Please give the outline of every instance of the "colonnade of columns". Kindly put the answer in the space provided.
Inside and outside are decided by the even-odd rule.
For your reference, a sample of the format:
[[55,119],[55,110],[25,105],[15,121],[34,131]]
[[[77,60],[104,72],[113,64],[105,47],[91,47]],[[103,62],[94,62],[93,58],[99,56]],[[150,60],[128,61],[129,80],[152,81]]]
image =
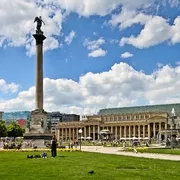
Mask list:
[[56,130],[56,132],[58,140],[62,139],[66,141],[69,140],[77,139],[80,137],[79,130],[79,129],[83,129],[82,130],[81,138],[82,137],[85,139],[87,139],[87,137],[91,137],[93,141],[97,140],[101,139],[100,138],[99,132],[104,129],[105,129],[109,130],[112,134],[115,140],[118,140],[122,138],[130,138],[134,137],[141,138],[149,138],[149,139],[153,137],[155,138],[161,130],[165,129],[167,126],[168,125],[164,122],[148,122],[150,123],[142,124],[137,124],[139,123],[133,124],[121,124],[113,125],[115,124],[110,125],[105,123],[106,124],[94,125],[88,125],[76,127],[58,127]]

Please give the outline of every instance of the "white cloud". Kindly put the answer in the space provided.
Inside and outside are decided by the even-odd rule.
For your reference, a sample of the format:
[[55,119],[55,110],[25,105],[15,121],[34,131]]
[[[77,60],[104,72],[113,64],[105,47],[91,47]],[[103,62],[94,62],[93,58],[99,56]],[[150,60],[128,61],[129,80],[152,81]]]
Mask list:
[[115,39],[111,39],[110,41],[109,39],[110,44],[115,44],[119,43],[119,40]]
[[157,64],[156,64],[158,68],[162,68],[164,65],[163,64],[158,62]]
[[139,13],[134,10],[135,11],[130,11],[127,9],[123,8],[120,14],[118,14],[112,15],[111,21],[110,19],[108,22],[108,24],[114,27],[116,27],[118,25],[121,30],[125,29],[126,28],[130,27],[134,24],[138,24],[138,23],[142,25],[143,25],[149,20],[153,17],[152,16],[143,14],[144,13]]
[[105,56],[107,53],[107,51],[103,50],[100,48],[95,50],[94,50],[89,53],[88,56],[91,57],[96,57]]
[[[45,41],[44,48],[45,51],[52,49],[57,48],[59,43],[55,38],[54,36],[59,36],[62,28],[61,25],[63,20],[63,16],[60,9],[53,10],[51,6],[44,6],[44,7],[36,5],[35,1],[17,0],[11,0],[7,1],[5,0],[1,0],[0,9],[0,15],[1,17],[0,22],[1,26],[0,31],[0,46],[11,46],[15,47],[20,46],[25,46],[27,50],[27,55],[31,55],[35,53],[35,48],[33,47],[34,43],[34,39],[32,38],[32,34],[35,33],[35,24],[33,23],[35,16],[37,16],[41,15],[45,21],[46,25],[42,27],[42,29],[47,37]],[[50,43],[51,41],[50,46],[49,45],[49,41]],[[45,42],[48,41],[48,43]]]
[[89,49],[87,50],[93,50],[97,49],[106,42],[105,41],[102,37],[97,40],[94,40],[92,41],[87,38],[86,40],[85,38],[84,45],[85,46]]
[[[111,0],[111,2],[108,0],[98,0],[94,1],[90,0],[44,0],[43,1],[37,0],[1,0],[0,7],[0,22],[1,26],[0,31],[0,47],[6,47],[11,46],[15,47],[19,46],[23,46],[27,49],[27,54],[30,55],[35,54],[34,40],[31,36],[35,31],[35,25],[33,21],[35,17],[41,15],[46,24],[42,29],[47,37],[44,44],[44,51],[53,50],[51,49],[59,48],[63,43],[56,37],[61,37],[62,24],[66,17],[72,12],[78,13],[81,16],[90,16],[95,15],[104,16],[110,13],[117,8],[121,6],[128,12],[135,12],[140,9],[144,10],[155,6],[165,4],[167,3],[167,0],[162,0],[158,5],[156,0],[138,0],[134,1],[130,0]],[[121,23],[120,25],[122,29],[129,26],[133,23],[141,23],[146,21],[149,16],[142,14],[138,14],[134,17],[130,14],[131,19],[126,18],[125,20],[122,10],[120,19],[115,17],[112,19],[111,24],[113,25]],[[179,33],[179,20],[176,27],[174,28],[175,34],[172,39],[172,43],[176,43],[180,41]],[[179,6],[179,1],[177,0],[168,0],[171,6]],[[130,43],[132,44],[131,40],[126,39],[125,43]]]
[[60,6],[61,8],[65,9],[70,12],[76,12],[81,15],[84,16],[97,15],[104,16],[108,14],[113,10],[117,8],[117,7],[121,5],[125,6],[130,9],[135,9],[140,7],[144,7],[151,4],[149,3],[153,1],[151,0],[136,0],[136,2],[135,2],[131,0],[111,0],[111,2],[108,0],[98,0],[94,1],[90,0],[75,0],[77,1],[71,0],[55,0]]
[[125,53],[121,54],[121,58],[126,58],[133,57],[133,54],[132,54],[128,52],[123,52]]
[[19,85],[14,83],[12,83],[8,84],[5,80],[1,79],[0,80],[0,93],[14,93],[18,91],[19,87]]
[[[173,103],[180,103],[180,97],[179,93],[180,89],[180,66],[177,66],[174,68],[168,65],[164,65],[156,70],[151,74],[148,75],[141,71],[137,71],[132,67],[125,63],[120,63],[118,64],[114,64],[109,71],[107,71],[100,73],[92,73],[90,72],[86,74],[81,76],[78,82],[72,80],[66,79],[55,79],[57,80],[46,78],[44,80],[44,84],[45,98],[44,109],[47,111],[58,111],[70,113],[87,114],[91,114],[96,113],[99,109],[104,108],[138,105],[142,104],[142,102],[146,102],[148,104]],[[28,91],[19,92],[17,97],[13,99],[5,100],[1,99],[0,104],[1,110],[5,111],[26,110],[31,110],[35,109],[35,87],[31,87]]]
[[101,46],[106,43],[105,42],[105,41],[102,37],[97,40],[93,40],[92,42],[90,39],[87,38],[87,40],[86,38],[83,44],[86,48],[87,46],[87,49],[91,51],[88,55],[90,57],[96,57],[105,56],[107,53],[107,51],[102,49],[102,48],[99,47]]
[[68,45],[70,45],[73,40],[76,36],[76,32],[75,31],[71,31],[69,35],[65,37],[65,43]]
[[168,41],[172,44],[179,43],[180,41],[180,17],[176,17],[175,21],[174,19],[174,24],[172,25],[169,24],[168,20],[165,19],[159,16],[155,16],[146,22],[144,27],[141,31],[136,37],[132,35],[129,37],[123,37],[120,41],[120,45],[123,46],[126,44],[130,44],[138,48],[146,48]]

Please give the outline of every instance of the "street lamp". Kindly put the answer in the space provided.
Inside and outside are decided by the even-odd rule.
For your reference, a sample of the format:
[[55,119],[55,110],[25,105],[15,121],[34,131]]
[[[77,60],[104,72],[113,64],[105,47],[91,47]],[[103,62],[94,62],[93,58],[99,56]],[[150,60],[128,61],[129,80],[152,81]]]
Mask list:
[[78,129],[80,130],[78,131],[80,135],[80,151],[81,149],[81,141],[82,129]]
[[175,127],[175,120],[177,117],[175,113],[175,111],[173,107],[172,109],[170,118],[171,120],[171,147],[173,150],[175,146],[176,134],[177,133]]

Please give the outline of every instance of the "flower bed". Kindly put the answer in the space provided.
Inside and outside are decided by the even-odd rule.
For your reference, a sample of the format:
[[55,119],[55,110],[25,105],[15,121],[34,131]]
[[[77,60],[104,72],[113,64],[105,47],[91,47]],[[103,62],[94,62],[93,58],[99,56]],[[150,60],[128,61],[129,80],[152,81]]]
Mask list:
[[[19,149],[21,150],[15,149],[0,149],[0,152],[51,152],[51,149],[49,149],[45,148],[47,149]],[[82,150],[78,149],[68,149],[66,148],[60,149],[58,147],[57,152],[79,152]]]
[[[146,147],[138,147],[135,149],[139,152],[145,152],[149,149]],[[126,151],[130,152],[134,150],[132,147],[128,147],[122,151]]]

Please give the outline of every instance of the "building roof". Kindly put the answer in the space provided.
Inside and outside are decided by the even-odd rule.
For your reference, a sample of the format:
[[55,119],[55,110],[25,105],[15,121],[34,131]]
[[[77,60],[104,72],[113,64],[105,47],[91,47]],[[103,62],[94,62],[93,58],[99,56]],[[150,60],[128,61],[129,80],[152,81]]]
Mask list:
[[98,115],[102,115],[119,114],[126,114],[148,112],[167,112],[169,115],[171,112],[173,107],[175,110],[175,112],[177,116],[180,116],[180,103],[176,103],[178,104],[169,104],[153,105],[142,106],[128,107],[112,108],[105,109],[101,109],[98,113]]

